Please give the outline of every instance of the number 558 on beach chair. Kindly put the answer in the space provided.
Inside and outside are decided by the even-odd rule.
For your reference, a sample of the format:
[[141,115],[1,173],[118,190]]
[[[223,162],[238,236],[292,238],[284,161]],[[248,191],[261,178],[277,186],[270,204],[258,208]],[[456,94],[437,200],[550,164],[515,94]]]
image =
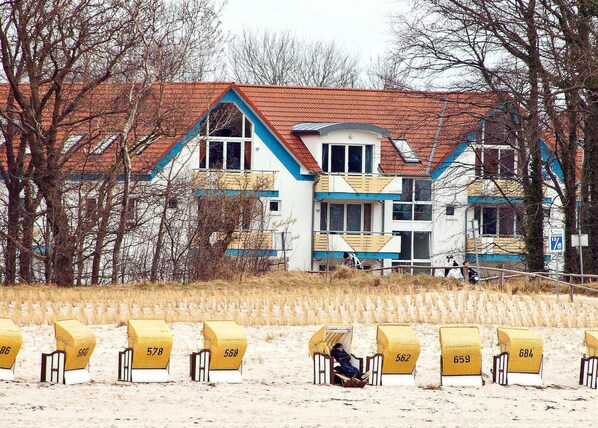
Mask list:
[[368,381],[358,381],[338,373],[334,369],[335,363],[333,358],[330,354],[333,348],[336,343],[341,343],[346,352],[351,354],[351,364],[363,372],[363,358],[355,357],[351,352],[351,348],[353,332],[353,326],[346,324],[327,324],[318,330],[312,337],[309,342],[309,352],[313,360],[314,378],[314,384],[339,384],[345,387],[363,387]]
[[41,375],[41,382],[45,382],[69,384],[85,383],[90,381],[90,375],[88,369],[90,360],[96,345],[96,339],[94,333],[89,327],[74,319],[55,321],[56,352],[42,354]]

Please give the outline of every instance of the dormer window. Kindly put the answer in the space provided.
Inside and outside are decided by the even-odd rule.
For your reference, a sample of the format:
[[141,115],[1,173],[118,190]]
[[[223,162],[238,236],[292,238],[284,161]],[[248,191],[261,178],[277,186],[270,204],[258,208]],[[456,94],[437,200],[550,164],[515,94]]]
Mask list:
[[372,173],[373,153],[373,145],[353,145],[331,144],[322,144],[322,169],[324,172],[341,173],[356,173],[367,174]]
[[509,178],[514,177],[517,173],[517,158],[516,154],[517,144],[515,125],[512,120],[511,116],[506,114],[497,113],[484,121],[477,133],[477,139],[475,147],[475,171],[476,177],[500,177]]
[[90,153],[94,155],[99,155],[103,154],[110,145],[118,138],[118,134],[107,134],[102,138],[96,146],[92,149]]
[[221,103],[212,110],[201,125],[200,134],[203,138],[200,142],[200,168],[232,170],[251,170],[251,153],[253,126],[247,117],[232,103]]
[[406,139],[392,139],[391,141],[403,159],[404,162],[409,163],[421,163],[421,161],[414,150],[411,146]]
[[76,144],[80,142],[83,137],[83,135],[72,135],[74,136],[69,136],[65,141],[63,145],[62,152],[64,154],[70,151]]

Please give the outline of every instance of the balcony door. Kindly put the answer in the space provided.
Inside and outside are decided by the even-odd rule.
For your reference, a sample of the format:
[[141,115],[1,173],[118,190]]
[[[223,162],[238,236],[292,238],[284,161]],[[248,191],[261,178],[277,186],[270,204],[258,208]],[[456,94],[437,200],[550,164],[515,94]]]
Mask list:
[[342,204],[344,203],[332,203],[322,202],[320,212],[320,231],[326,231],[338,233],[352,233],[371,232],[372,228],[372,205],[369,203],[358,204],[352,203]]

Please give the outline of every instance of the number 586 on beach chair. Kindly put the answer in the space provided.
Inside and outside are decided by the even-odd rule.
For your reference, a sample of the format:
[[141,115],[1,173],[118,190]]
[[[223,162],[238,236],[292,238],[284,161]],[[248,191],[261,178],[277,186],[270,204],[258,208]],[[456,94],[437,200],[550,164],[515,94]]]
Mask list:
[[0,318],[0,380],[14,380],[14,370],[16,358],[22,345],[22,336],[20,331],[16,324],[11,319],[5,318]]

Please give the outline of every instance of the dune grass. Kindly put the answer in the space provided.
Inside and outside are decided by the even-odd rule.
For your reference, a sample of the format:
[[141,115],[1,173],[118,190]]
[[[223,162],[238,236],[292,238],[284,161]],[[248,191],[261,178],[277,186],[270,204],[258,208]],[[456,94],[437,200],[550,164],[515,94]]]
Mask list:
[[4,287],[0,289],[0,316],[11,318],[20,325],[50,324],[59,319],[75,318],[86,324],[121,324],[132,318],[161,318],[169,322],[197,322],[209,319],[232,319],[243,325],[310,325],[331,322],[357,323],[400,322],[408,323],[477,324],[498,324],[537,327],[596,327],[598,323],[598,298],[579,296],[571,304],[566,296],[557,297],[546,293],[547,284],[526,284],[521,280],[508,282],[503,291],[491,286],[474,287],[458,281],[424,276],[391,275],[380,277],[349,269],[340,269],[329,277],[301,272],[277,273],[244,279],[242,283],[221,281],[185,285],[164,283],[151,284],[145,283],[115,286],[63,288],[41,285]]

